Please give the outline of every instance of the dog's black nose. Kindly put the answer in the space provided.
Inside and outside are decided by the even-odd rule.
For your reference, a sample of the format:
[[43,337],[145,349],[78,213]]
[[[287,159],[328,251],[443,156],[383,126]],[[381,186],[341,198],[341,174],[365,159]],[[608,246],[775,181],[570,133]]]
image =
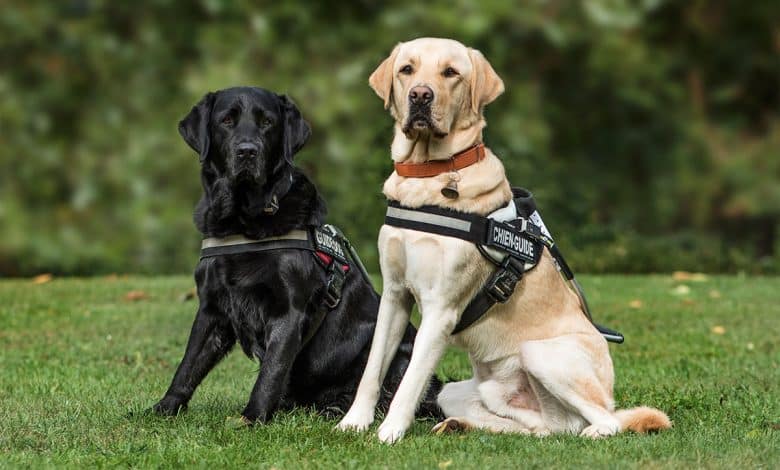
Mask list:
[[420,105],[426,105],[431,103],[434,97],[434,94],[432,89],[426,86],[415,86],[410,90],[409,95],[409,99],[413,104]]
[[236,150],[236,154],[239,158],[256,157],[258,154],[258,148],[255,144],[249,143],[242,143],[238,145]]

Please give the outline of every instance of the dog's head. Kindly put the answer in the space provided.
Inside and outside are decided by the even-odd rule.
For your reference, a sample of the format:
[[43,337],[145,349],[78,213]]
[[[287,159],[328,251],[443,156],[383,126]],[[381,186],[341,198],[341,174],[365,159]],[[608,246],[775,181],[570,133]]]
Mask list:
[[396,45],[389,57],[382,62],[369,78],[369,84],[381,98],[408,138],[413,139],[423,134],[429,134],[436,138],[443,138],[456,129],[469,126],[481,119],[483,107],[504,92],[503,82],[482,54],[454,40],[433,38],[421,38]]
[[206,94],[179,123],[179,132],[188,145],[199,154],[204,170],[216,178],[224,178],[234,185],[246,182],[262,187],[282,177],[289,177],[293,157],[306,142],[310,134],[310,128],[295,105],[288,97],[255,87],[237,87]]

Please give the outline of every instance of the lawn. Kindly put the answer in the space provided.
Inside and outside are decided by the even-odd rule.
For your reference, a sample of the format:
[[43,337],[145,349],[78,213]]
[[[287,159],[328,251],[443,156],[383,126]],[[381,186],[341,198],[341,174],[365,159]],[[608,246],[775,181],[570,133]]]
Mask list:
[[[619,407],[648,404],[665,410],[674,422],[674,429],[655,435],[624,434],[596,442],[572,436],[534,437],[480,433],[443,436],[430,435],[431,422],[418,422],[400,443],[391,447],[379,444],[374,434],[343,434],[331,430],[336,423],[304,410],[277,415],[272,424],[236,430],[231,425],[245,403],[259,367],[238,350],[211,373],[194,397],[186,414],[172,419],[139,414],[163,395],[182,353],[197,302],[186,298],[193,284],[189,277],[119,278],[0,281],[0,467],[86,467],[127,466],[146,467],[357,468],[392,468],[646,467],[777,468],[780,464],[780,278],[711,277],[704,279],[674,279],[670,276],[582,276],[596,319],[625,333],[626,344],[610,346],[616,369],[616,400]],[[440,376],[457,380],[470,374],[463,352],[450,351],[439,368]]]

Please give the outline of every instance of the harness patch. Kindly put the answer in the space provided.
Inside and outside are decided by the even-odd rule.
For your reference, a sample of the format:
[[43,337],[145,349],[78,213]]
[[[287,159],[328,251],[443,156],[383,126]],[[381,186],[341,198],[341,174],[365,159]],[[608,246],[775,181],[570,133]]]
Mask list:
[[490,219],[489,218],[486,244],[504,250],[526,262],[533,263],[537,263],[540,253],[537,244],[532,240],[526,237],[514,226]]
[[314,229],[315,240],[315,244],[318,251],[321,251],[335,258],[344,263],[347,263],[347,256],[345,253],[341,243],[331,234],[319,228]]

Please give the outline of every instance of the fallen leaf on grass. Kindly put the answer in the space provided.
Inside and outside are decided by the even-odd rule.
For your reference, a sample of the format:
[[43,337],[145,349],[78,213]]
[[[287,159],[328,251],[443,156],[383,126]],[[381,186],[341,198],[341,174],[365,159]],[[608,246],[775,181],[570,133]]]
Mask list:
[[723,326],[718,325],[711,327],[711,332],[714,334],[721,335],[725,334],[726,330]]
[[638,299],[634,299],[629,302],[628,306],[635,309],[639,309],[643,307],[643,303],[642,301]]
[[125,293],[125,300],[130,301],[136,301],[145,300],[149,298],[148,294],[144,291],[140,290],[135,290]]
[[451,460],[443,461],[438,463],[438,468],[443,469],[444,469],[452,465],[453,463],[454,462],[450,459]]
[[706,282],[708,279],[707,275],[703,273],[693,273],[685,271],[676,271],[672,273],[672,278],[676,281]]
[[718,299],[721,298],[722,295],[721,295],[720,291],[713,289],[714,290],[710,290],[708,294],[710,298],[714,299]]
[[673,294],[678,295],[686,295],[690,293],[690,289],[687,285],[681,284],[680,284],[673,289]]
[[32,278],[32,283],[37,285],[47,283],[51,281],[53,277],[52,274],[48,273],[44,273],[36,276]]
[[197,289],[193,288],[183,293],[179,298],[180,302],[185,302],[194,299],[196,296],[196,290]]
[[682,303],[685,305],[694,305],[696,302],[693,300],[689,298],[686,298],[682,300]]
[[253,424],[245,417],[242,415],[237,417],[233,416],[227,417],[225,421],[225,426],[230,429],[240,429],[248,427]]

